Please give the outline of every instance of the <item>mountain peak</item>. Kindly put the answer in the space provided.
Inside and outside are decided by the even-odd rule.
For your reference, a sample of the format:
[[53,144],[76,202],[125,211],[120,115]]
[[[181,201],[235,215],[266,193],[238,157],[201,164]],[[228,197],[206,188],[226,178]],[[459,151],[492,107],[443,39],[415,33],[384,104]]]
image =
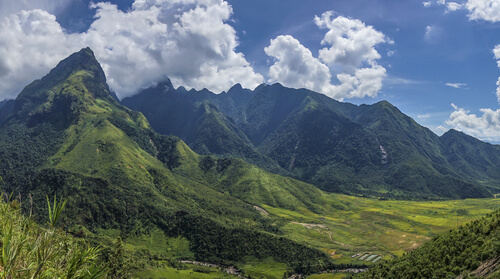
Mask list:
[[165,78],[161,80],[156,86],[157,87],[162,87],[166,90],[164,91],[174,90],[174,87],[170,79],[166,76],[163,77]]
[[52,122],[60,122],[60,118],[64,115],[64,127],[81,112],[88,111],[97,98],[111,102],[116,102],[111,95],[104,72],[96,59],[92,50],[88,47],[72,54],[58,63],[56,67],[40,80],[37,80],[26,86],[16,99],[14,113],[17,117],[28,120],[29,123],[35,124],[50,118]]
[[[104,72],[96,59],[92,50],[88,47],[82,49],[79,51],[72,54],[58,63],[56,67],[52,69],[49,73],[40,80],[35,81],[26,87],[20,94],[17,99],[22,98],[40,89],[46,89],[55,86],[64,81],[74,74],[81,71],[87,72],[95,82],[106,84],[106,79]],[[109,87],[106,85],[106,91],[104,96],[109,96]],[[92,92],[95,93],[104,93],[102,92]]]
[[232,91],[241,91],[243,88],[241,84],[239,83],[238,83],[234,85],[228,90],[228,93]]
[[92,74],[94,78],[102,82],[107,82],[103,71],[99,63],[95,57],[93,51],[88,47],[82,49],[79,51],[72,54],[65,59],[58,63],[58,64],[54,69],[50,71],[48,75],[44,78],[57,75],[61,78],[65,79],[69,77],[72,73],[83,70],[88,72]]

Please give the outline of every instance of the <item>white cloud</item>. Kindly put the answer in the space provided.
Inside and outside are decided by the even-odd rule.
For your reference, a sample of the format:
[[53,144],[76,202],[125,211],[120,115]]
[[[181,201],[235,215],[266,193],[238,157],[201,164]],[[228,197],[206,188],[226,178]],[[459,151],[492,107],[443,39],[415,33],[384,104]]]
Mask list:
[[497,44],[493,50],[494,55],[495,59],[499,60],[497,62],[497,64],[500,69],[500,43],[498,46]]
[[421,3],[424,5],[422,6],[426,7],[430,7],[432,3],[431,1],[425,1]]
[[438,0],[438,5],[446,5],[446,13],[451,12],[463,9],[467,9],[469,13],[468,16],[470,20],[483,20],[487,21],[494,22],[500,21],[500,0],[468,0],[466,3],[462,4],[455,2],[446,2],[446,0]]
[[426,120],[426,119],[430,118],[431,115],[428,113],[427,114],[419,115],[417,115],[418,118],[422,120]]
[[329,29],[321,43],[324,45],[330,45],[330,47],[325,47],[319,51],[319,59],[329,65],[341,65],[347,67],[357,68],[364,62],[369,64],[380,58],[380,55],[375,48],[376,45],[387,41],[384,34],[376,30],[371,26],[367,26],[361,21],[340,16],[333,18],[333,12],[324,12],[321,17],[315,17],[315,22],[320,28]]
[[[464,8],[466,6],[463,4],[459,4],[461,3],[451,1],[447,2],[446,0],[439,0],[436,2],[438,5],[442,5],[446,6],[446,13],[456,11]],[[430,7],[430,4],[429,5]]]
[[468,16],[470,20],[478,20],[478,19],[487,21],[494,22],[500,21],[500,1],[496,0],[467,0],[466,7],[470,12]]
[[[321,17],[316,17],[315,21],[318,27],[328,29],[321,43],[329,46],[319,50],[319,57],[315,58],[309,49],[305,47],[296,39],[289,35],[276,37],[265,50],[266,54],[274,58],[276,62],[270,67],[269,76],[271,82],[279,82],[286,86],[293,87],[302,87],[322,93],[335,99],[372,97],[376,96],[382,87],[382,82],[386,74],[386,69],[375,62],[381,57],[374,45],[385,42],[389,43],[393,41],[385,37],[382,33],[377,31],[371,26],[367,26],[361,21],[340,16],[332,18],[334,12],[326,12]],[[336,78],[340,84],[331,84],[332,75]]]
[[99,3],[98,18],[87,33],[93,37],[90,42],[105,43],[97,47],[102,53],[96,51],[98,57],[103,65],[108,68],[107,72],[110,77],[110,85],[123,95],[133,94],[138,84],[142,87],[147,86],[165,75],[169,76],[174,84],[200,89],[204,87],[216,92],[226,90],[236,83],[241,83],[244,87],[253,88],[263,82],[263,77],[256,73],[241,53],[234,52],[238,44],[234,28],[226,23],[232,14],[232,9],[225,1],[201,1],[193,6],[194,1],[178,1],[180,3],[156,1],[154,6],[146,2],[135,2],[133,11],[126,13],[121,12],[114,5]]
[[273,57],[277,60],[270,68],[269,74],[271,82],[276,81],[280,82],[284,85],[290,87],[301,87],[328,94],[335,88],[330,83],[331,75],[328,67],[317,59],[313,57],[311,51],[305,47],[297,40],[289,35],[284,36],[279,36],[271,41],[270,45],[264,49],[267,55]]
[[487,108],[480,109],[481,116],[474,114],[469,111],[452,104],[454,110],[447,121],[445,122],[447,126],[471,135],[483,140],[496,141],[500,141],[500,110],[494,110]]
[[9,15],[0,20],[0,90],[2,98],[14,98],[22,89],[26,85],[45,74],[69,53],[79,50],[81,38],[77,35],[69,35],[65,34],[53,15],[41,10],[32,10],[30,11],[22,11],[16,14]]
[[453,12],[464,8],[464,5],[460,4],[456,2],[447,2],[446,5],[446,12]]
[[0,89],[10,97],[20,92],[19,84],[25,85],[35,78],[39,78],[63,58],[82,47],[89,46],[93,49],[108,78],[108,82],[120,97],[128,96],[160,79],[165,75],[169,76],[174,84],[200,89],[204,87],[216,92],[226,90],[236,83],[241,83],[244,87],[253,88],[264,81],[263,76],[255,72],[242,54],[235,50],[238,45],[238,40],[235,30],[228,23],[233,11],[227,2],[220,0],[137,0],[130,11],[124,12],[118,10],[116,6],[108,3],[99,3],[92,6],[96,11],[96,18],[89,30],[81,34],[67,34],[57,23],[54,16],[40,10],[24,12],[4,18],[0,26]]
[[496,92],[497,100],[500,104],[500,77],[499,77],[496,83],[497,87]]
[[461,88],[468,85],[465,83],[447,83],[444,85],[455,88],[459,89],[457,88]]
[[[497,44],[493,50],[494,56],[496,60],[497,58],[497,65],[500,69],[500,43],[498,46]],[[500,77],[499,77],[496,84],[497,86],[496,92],[497,100],[500,104]]]
[[425,38],[426,40],[430,40],[431,38],[431,34],[433,30],[434,29],[430,26],[426,26]]

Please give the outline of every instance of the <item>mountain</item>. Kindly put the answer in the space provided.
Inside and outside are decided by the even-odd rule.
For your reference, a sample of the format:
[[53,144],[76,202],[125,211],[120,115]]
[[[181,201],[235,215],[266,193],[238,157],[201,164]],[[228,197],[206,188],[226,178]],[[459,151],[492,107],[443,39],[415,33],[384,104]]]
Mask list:
[[[232,118],[222,113],[216,106],[206,99],[215,95],[207,90],[197,92],[193,90],[187,92],[182,88],[176,91],[168,78],[154,86],[147,89],[132,99],[128,98],[123,100],[122,104],[134,110],[141,111],[146,117],[157,132],[167,135],[176,135],[189,145],[198,154],[208,154],[224,156],[234,155],[236,157],[245,159],[249,163],[256,164],[276,173],[283,173],[277,163],[270,158],[258,152],[253,146],[245,134],[236,124]],[[235,102],[231,98],[231,90],[225,102],[231,104],[226,107],[229,111]],[[239,103],[245,97],[237,99]]]
[[440,141],[444,155],[453,168],[466,175],[474,178],[478,180],[489,181],[493,179],[500,179],[500,158],[498,157],[500,146],[482,142],[475,138],[458,131],[452,129],[441,136]]
[[[214,94],[205,89],[200,91],[192,90],[188,91],[181,87],[176,89],[168,82],[168,86],[160,85],[146,89],[137,95],[122,100],[122,104],[132,109],[140,111],[149,119],[153,128],[162,134],[178,136],[197,152],[219,156],[241,158],[272,172],[292,177],[313,184],[322,189],[332,192],[400,199],[428,199],[490,197],[493,191],[498,191],[499,176],[495,168],[499,167],[500,152],[498,147],[484,142],[458,139],[464,137],[451,137],[446,134],[440,137],[408,117],[386,100],[372,105],[356,105],[338,102],[321,94],[309,90],[287,88],[279,84],[258,86],[253,92],[236,85],[226,93]],[[206,122],[207,114],[198,112],[200,106],[209,107],[217,121]],[[478,147],[489,155],[482,159],[482,153],[474,153]],[[479,163],[469,162],[468,158],[477,159]],[[471,148],[458,148],[459,143]],[[470,172],[464,172],[463,168],[470,168]]]
[[378,265],[366,272],[354,278],[401,278],[402,273],[408,278],[472,278],[499,278],[500,274],[500,210],[486,216],[443,234],[435,238],[421,247],[402,257],[389,262]]
[[[259,260],[270,257],[298,272],[303,272],[307,269],[319,269],[331,263],[330,257],[323,252],[297,243],[285,237],[278,227],[271,225],[272,221],[253,207],[266,205],[288,209],[304,208],[316,212],[322,209],[315,203],[324,194],[314,186],[292,179],[269,173],[239,159],[226,159],[198,155],[177,137],[161,135],[152,130],[148,121],[140,112],[133,111],[118,103],[110,92],[104,73],[90,49],[85,48],[63,60],[43,78],[30,84],[18,95],[0,128],[0,173],[5,183],[3,188],[25,197],[32,197],[35,212],[45,212],[45,196],[69,197],[63,225],[69,231],[76,230],[82,226],[98,235],[101,231],[118,230],[123,238],[146,234],[158,229],[168,238],[185,243],[190,255],[188,259],[222,263],[244,262],[248,259]],[[201,103],[192,113],[205,116],[203,124],[212,121],[238,136],[243,136],[209,103]]]

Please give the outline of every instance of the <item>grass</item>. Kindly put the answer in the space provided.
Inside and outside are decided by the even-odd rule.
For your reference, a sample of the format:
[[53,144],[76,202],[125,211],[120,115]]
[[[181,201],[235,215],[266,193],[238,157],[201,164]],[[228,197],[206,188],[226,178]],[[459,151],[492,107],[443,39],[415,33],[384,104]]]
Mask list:
[[[433,237],[486,214],[500,208],[500,199],[474,199],[443,201],[391,201],[370,199],[337,194],[329,194],[322,197],[323,201],[322,207],[331,209],[320,214],[315,213],[303,207],[292,210],[272,207],[264,204],[259,204],[270,214],[266,216],[274,221],[276,226],[280,227],[283,235],[298,242],[320,249],[330,254],[334,251],[333,259],[336,264],[364,264],[368,265],[390,259],[416,248]],[[276,262],[272,259],[260,260],[247,259],[246,263],[238,265],[245,275],[253,278],[280,279],[287,270],[286,264]],[[164,247],[162,237],[153,232],[150,236],[134,237],[127,240],[129,245],[150,249],[150,245],[162,247],[168,251],[175,251],[179,249],[188,254],[187,245],[182,239],[176,240],[168,239]],[[172,268],[143,271],[138,275],[145,276],[139,278],[213,278],[208,276],[216,274],[200,274],[184,270],[176,270]],[[307,277],[312,279],[323,278],[343,278],[346,274],[317,274]],[[335,209],[342,205],[344,209]],[[352,258],[352,256],[359,253],[359,256]]]
[[107,270],[98,260],[99,248],[90,246],[82,240],[70,237],[57,227],[57,222],[66,202],[58,203],[55,199],[52,207],[49,202],[50,221],[47,228],[42,227],[34,222],[32,218],[22,215],[20,211],[20,203],[16,200],[5,202],[4,197],[5,193],[1,193],[0,204],[0,278],[81,278],[104,278]]
[[195,279],[226,278],[228,279],[233,278],[238,278],[237,276],[231,275],[219,270],[215,268],[206,268],[209,273],[202,272],[197,272],[192,268],[196,268],[192,265],[187,265],[188,269],[181,270],[170,267],[166,267],[158,269],[150,269],[138,272],[133,276],[136,278],[147,278],[156,279],[165,278],[188,279]]
[[[379,255],[384,259],[389,259],[393,256],[399,256],[416,248],[433,237],[486,214],[500,208],[500,199],[474,199],[443,201],[387,201],[336,194],[324,195],[322,206],[329,209],[320,214],[312,212],[304,208],[296,210],[290,210],[263,205],[259,205],[280,221],[283,234],[296,241],[319,248],[325,251],[336,249],[334,260],[336,263],[371,264],[371,262],[363,261],[350,256],[360,253],[368,252]],[[335,209],[340,203],[345,210]]]
[[271,259],[267,259],[262,261],[255,261],[249,260],[251,261],[246,262],[242,269],[246,276],[250,276],[253,278],[278,279],[283,278],[283,274],[287,271],[287,265],[283,263],[279,263]]
[[347,275],[342,273],[338,274],[325,273],[323,274],[316,274],[308,276],[307,279],[341,279],[345,277]]

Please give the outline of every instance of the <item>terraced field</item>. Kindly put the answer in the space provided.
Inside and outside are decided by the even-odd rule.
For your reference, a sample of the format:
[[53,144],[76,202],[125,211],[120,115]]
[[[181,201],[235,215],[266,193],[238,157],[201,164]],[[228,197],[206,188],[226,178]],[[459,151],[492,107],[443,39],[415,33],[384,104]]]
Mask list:
[[333,257],[337,263],[371,264],[377,257],[368,261],[356,255],[366,253],[375,254],[384,259],[389,259],[394,256],[399,256],[417,247],[434,236],[500,208],[500,199],[475,199],[444,201],[429,201],[425,202],[411,201],[386,201],[335,194],[331,194],[324,197],[323,208],[329,208],[320,214],[304,209],[300,209],[293,211],[275,208],[263,205],[262,207],[269,213],[270,217],[277,217],[285,235],[299,242],[317,247],[327,252],[335,251]]
[[169,267],[158,269],[149,269],[140,272],[134,275],[139,278],[170,278],[193,279],[223,279],[238,278],[237,276],[228,274],[219,270],[215,268],[204,268],[202,273],[197,268],[199,267],[192,265],[187,265],[185,269],[177,269]]
[[[327,194],[321,197],[321,213],[316,213],[304,208],[292,210],[277,208],[262,204],[256,205],[265,210],[258,210],[272,221],[274,225],[280,228],[281,234],[298,242],[321,249],[332,256],[336,264],[362,264],[369,265],[393,258],[414,249],[435,236],[500,208],[500,199],[476,199],[441,201],[392,201],[371,199],[337,194]],[[236,266],[247,276],[270,279],[281,278],[286,271],[286,264],[269,259],[265,261],[247,261],[246,265]],[[194,278],[211,278],[222,275],[216,272],[204,274],[188,270],[181,270],[177,272],[172,267],[159,270],[148,270],[135,274],[140,278],[164,278],[170,276],[184,276],[175,278],[193,278],[191,276],[200,276]],[[164,247],[173,258],[184,257],[189,254],[185,240],[179,239],[165,239],[166,243]],[[151,240],[159,238],[145,236],[135,239],[130,239],[127,249],[136,249],[143,246],[158,245]],[[307,277],[312,279],[327,278],[343,278],[343,274],[317,274]],[[183,251],[173,251],[179,248]]]

